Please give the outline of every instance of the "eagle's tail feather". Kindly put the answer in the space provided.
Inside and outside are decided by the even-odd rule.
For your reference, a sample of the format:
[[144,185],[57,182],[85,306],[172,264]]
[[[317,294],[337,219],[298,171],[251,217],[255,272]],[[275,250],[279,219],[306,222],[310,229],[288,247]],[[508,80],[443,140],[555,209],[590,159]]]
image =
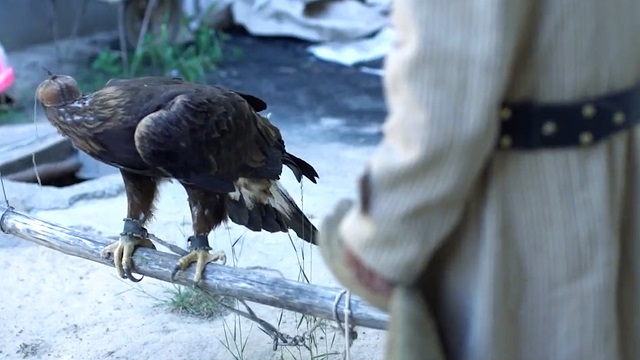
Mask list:
[[[244,187],[227,197],[227,205],[229,217],[236,224],[245,226],[253,231],[288,232],[290,228],[302,239],[312,244],[316,244],[317,234],[317,229],[278,181],[270,181],[268,187],[258,187],[256,182]],[[263,189],[270,196],[264,196]]]
[[303,176],[307,177],[311,181],[314,183],[318,183],[316,179],[320,177],[319,176],[315,169],[311,165],[305,161],[289,153],[285,153],[283,160],[283,164],[290,168],[294,174],[298,182],[301,182]]
[[278,186],[278,190],[282,199],[286,202],[287,206],[290,210],[289,214],[284,214],[284,218],[289,228],[293,230],[300,238],[312,244],[316,245],[317,235],[318,230],[317,229],[282,186]]

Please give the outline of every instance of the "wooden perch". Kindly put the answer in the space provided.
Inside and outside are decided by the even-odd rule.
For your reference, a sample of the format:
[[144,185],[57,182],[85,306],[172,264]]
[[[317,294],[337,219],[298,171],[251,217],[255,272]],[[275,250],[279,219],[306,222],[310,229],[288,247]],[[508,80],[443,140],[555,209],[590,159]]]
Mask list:
[[[258,271],[209,263],[203,277],[201,288],[213,294],[224,295],[326,319],[334,319],[334,302],[342,289],[306,284],[301,282],[266,275]],[[101,256],[101,249],[113,241],[102,237],[84,234],[78,231],[46,222],[0,205],[0,231],[70,255],[113,267],[112,258],[106,259]],[[178,259],[177,255],[139,247],[133,255],[134,269],[136,273],[171,283],[170,276],[171,272]],[[376,329],[386,329],[388,325],[388,315],[352,294],[350,303],[351,315],[350,323],[359,326]],[[174,283],[192,287],[193,267],[177,274]],[[344,323],[344,296],[338,304],[338,318]]]

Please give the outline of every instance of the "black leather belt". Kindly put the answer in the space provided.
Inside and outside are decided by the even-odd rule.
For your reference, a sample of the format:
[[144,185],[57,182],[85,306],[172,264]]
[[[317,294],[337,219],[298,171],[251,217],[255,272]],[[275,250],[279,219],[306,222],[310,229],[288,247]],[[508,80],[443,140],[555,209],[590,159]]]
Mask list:
[[531,102],[523,102],[505,103],[500,110],[500,121],[501,127],[497,147],[504,150],[515,149],[532,150],[546,148],[555,148],[585,146],[593,145],[619,131],[629,129],[640,122],[640,84],[632,88],[621,91],[570,103],[554,104],[538,104]]

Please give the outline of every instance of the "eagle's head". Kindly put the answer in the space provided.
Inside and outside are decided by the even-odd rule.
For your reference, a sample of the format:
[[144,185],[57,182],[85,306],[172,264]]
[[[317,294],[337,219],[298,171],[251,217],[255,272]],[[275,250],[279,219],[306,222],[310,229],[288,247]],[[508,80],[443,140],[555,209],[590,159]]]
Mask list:
[[39,102],[46,107],[55,107],[65,105],[73,102],[81,98],[82,94],[78,86],[76,81],[73,77],[65,75],[55,75],[47,70],[48,76],[43,82],[41,82],[36,91],[36,96]]

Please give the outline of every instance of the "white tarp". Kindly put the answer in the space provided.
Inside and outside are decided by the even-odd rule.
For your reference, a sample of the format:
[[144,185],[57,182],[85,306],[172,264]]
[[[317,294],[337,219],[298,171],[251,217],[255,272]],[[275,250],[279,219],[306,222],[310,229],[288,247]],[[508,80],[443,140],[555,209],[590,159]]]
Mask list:
[[355,0],[234,0],[231,4],[231,10],[234,22],[243,26],[252,34],[266,36],[288,36],[314,42],[339,41],[353,40],[371,35],[380,30],[388,24],[388,18],[385,5],[371,5]]
[[[256,36],[287,36],[316,43],[307,49],[314,56],[325,61],[333,62],[347,66],[352,66],[365,61],[375,60],[384,57],[394,42],[394,33],[390,26],[388,16],[392,0],[215,0],[201,0],[202,9],[208,9],[212,4],[216,8],[202,19],[206,23],[214,25],[231,21],[246,28],[249,33]],[[188,14],[193,14],[195,10],[185,2],[184,11]],[[375,73],[379,69],[372,69]]]
[[327,61],[333,62],[347,66],[352,66],[359,63],[379,59],[386,55],[392,45],[395,38],[394,33],[391,27],[386,27],[373,36],[368,38],[346,41],[332,41],[310,46],[307,50],[318,58]]

